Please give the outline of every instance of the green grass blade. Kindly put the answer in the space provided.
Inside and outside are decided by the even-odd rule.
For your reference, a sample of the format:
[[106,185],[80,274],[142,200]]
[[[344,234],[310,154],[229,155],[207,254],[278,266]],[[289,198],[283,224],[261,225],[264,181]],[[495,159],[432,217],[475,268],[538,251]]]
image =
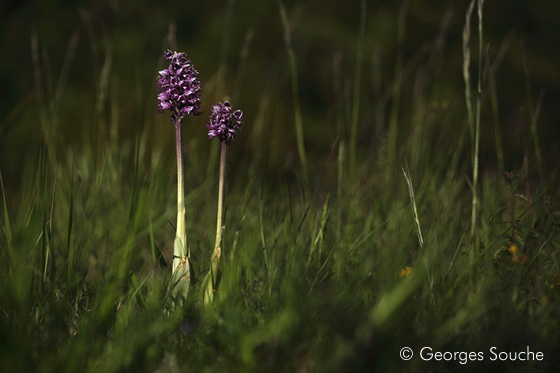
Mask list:
[[74,256],[73,233],[73,226],[74,204],[74,197],[73,188],[70,191],[70,204],[68,214],[67,238],[66,242],[67,252],[66,264],[67,266],[66,270],[67,278],[66,276],[67,286],[67,294],[69,297],[73,281]]
[[414,190],[412,184],[410,176],[410,172],[406,164],[406,170],[401,165],[401,169],[407,183],[409,194],[411,204],[413,212],[416,229],[419,243],[421,248],[425,247],[424,246],[424,242],[418,214],[415,198]]
[[367,6],[366,0],[361,0],[360,27],[359,31],[358,44],[356,55],[356,61],[353,98],[352,118],[350,144],[350,175],[353,177],[355,173],[356,165],[356,148],[358,133],[359,105],[360,107],[361,78],[362,66],[364,51],[364,37],[366,24]]
[[294,110],[296,131],[298,151],[301,163],[303,183],[306,194],[309,194],[309,188],[308,169],[303,127],[302,113],[301,108],[299,94],[299,87],[297,73],[297,65],[291,39],[291,29],[290,24],[286,10],[282,0],[277,0],[277,4],[279,9],[280,14],[284,31],[284,38],[288,55],[292,87],[292,93],[294,104]]
[[2,187],[2,191],[4,220],[4,224],[5,232],[8,244],[8,247],[11,247],[12,237],[13,239],[12,232],[12,227],[8,206],[5,188],[4,187],[2,175],[1,170],[0,173],[0,186]]

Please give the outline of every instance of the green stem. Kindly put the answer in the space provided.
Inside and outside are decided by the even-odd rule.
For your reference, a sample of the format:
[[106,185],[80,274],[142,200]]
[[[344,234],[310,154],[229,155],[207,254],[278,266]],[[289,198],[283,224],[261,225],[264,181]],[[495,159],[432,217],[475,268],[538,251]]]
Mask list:
[[176,300],[176,305],[181,305],[182,299],[186,299],[192,279],[191,272],[191,266],[189,258],[189,252],[187,248],[187,243],[185,219],[184,184],[183,155],[182,148],[182,126],[180,121],[175,123],[176,133],[177,163],[177,183],[178,187],[177,210],[177,217],[176,236],[174,242],[173,270],[172,275],[173,279],[172,290]]
[[223,200],[224,190],[225,168],[226,156],[227,144],[224,142],[222,142],[220,165],[219,188],[218,205],[217,218],[216,239],[215,248],[220,247],[221,238],[222,234],[222,222]]
[[180,122],[175,124],[176,134],[177,165],[177,212],[176,239],[177,243],[174,248],[173,271],[174,273],[183,258],[187,256],[186,243],[185,211],[184,200],[184,170],[183,163],[182,140],[182,125]]
[[212,254],[210,271],[209,271],[204,280],[202,285],[203,293],[203,300],[205,304],[211,304],[218,287],[219,269],[219,263],[221,256],[221,242],[223,226],[222,227],[223,211],[223,198],[224,192],[225,170],[226,154],[227,146],[226,142],[222,142],[222,147],[220,163],[219,191],[218,202],[216,237],[215,247]]

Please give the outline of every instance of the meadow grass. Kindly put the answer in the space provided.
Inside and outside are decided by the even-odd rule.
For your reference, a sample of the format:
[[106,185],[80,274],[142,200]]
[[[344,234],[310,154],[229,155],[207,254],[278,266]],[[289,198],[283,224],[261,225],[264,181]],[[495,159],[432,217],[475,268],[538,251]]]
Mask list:
[[[185,163],[187,232],[196,280],[185,303],[175,309],[170,294],[175,209],[174,147],[150,148],[151,127],[143,122],[126,146],[118,144],[118,114],[102,112],[108,99],[107,76],[114,73],[108,56],[99,72],[99,89],[94,105],[98,109],[80,150],[66,149],[56,131],[60,101],[42,93],[46,88],[39,53],[34,54],[38,77],[37,94],[42,142],[32,166],[22,169],[18,199],[9,194],[0,171],[2,225],[0,235],[0,371],[301,371],[445,371],[462,367],[458,362],[401,361],[399,349],[429,346],[438,351],[487,351],[494,345],[501,351],[544,351],[544,362],[470,362],[464,368],[512,370],[553,369],[558,363],[560,320],[560,213],[554,180],[531,180],[536,159],[538,174],[543,174],[540,153],[528,154],[517,173],[481,172],[470,187],[468,180],[479,150],[470,151],[469,140],[478,137],[480,117],[469,107],[467,116],[459,99],[448,105],[439,99],[437,71],[418,69],[417,81],[432,80],[432,84],[418,84],[412,118],[418,118],[416,127],[398,132],[400,99],[392,98],[388,150],[379,139],[374,156],[358,146],[362,50],[358,48],[352,101],[350,127],[333,134],[327,156],[307,156],[297,93],[296,55],[290,51],[289,18],[281,1],[277,2],[284,27],[295,106],[295,130],[302,171],[272,172],[262,167],[266,146],[268,112],[275,105],[268,92],[263,93],[255,122],[243,128],[254,157],[227,172],[220,286],[211,306],[204,306],[200,286],[211,264],[216,207],[217,175],[201,166],[198,138],[187,138]],[[408,68],[398,61],[389,95],[400,95]],[[484,105],[499,105],[494,89],[484,101],[481,89],[482,62],[480,58],[476,112]],[[229,163],[241,149],[235,140],[228,151]],[[536,140],[537,103],[529,129]],[[399,18],[399,29],[404,26],[407,1]],[[214,93],[221,94],[225,83],[221,81]],[[496,143],[502,145],[500,133],[495,133]],[[222,59],[218,75],[226,72]]]

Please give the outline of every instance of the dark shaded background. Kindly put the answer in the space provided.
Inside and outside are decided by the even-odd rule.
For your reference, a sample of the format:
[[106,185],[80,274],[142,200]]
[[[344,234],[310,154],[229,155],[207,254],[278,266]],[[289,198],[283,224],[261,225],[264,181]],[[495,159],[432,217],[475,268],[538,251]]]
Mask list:
[[[199,71],[203,87],[202,110],[207,113],[211,105],[227,96],[246,113],[246,132],[250,132],[264,95],[271,98],[264,116],[263,155],[255,157],[251,134],[245,133],[235,140],[244,150],[239,162],[254,163],[271,173],[298,166],[289,67],[277,2],[254,0],[220,1],[11,1],[3,1],[0,10],[0,169],[8,189],[17,190],[24,170],[35,167],[42,136],[40,114],[58,89],[57,119],[48,136],[56,137],[56,158],[61,160],[69,149],[79,151],[90,138],[105,135],[96,127],[101,123],[118,123],[117,143],[128,148],[141,130],[150,140],[150,146],[157,149],[170,146],[173,134],[166,115],[156,115],[155,79],[158,69],[163,68],[162,51],[169,46],[170,26],[179,50],[186,51]],[[359,122],[360,159],[371,157],[387,130],[391,88],[397,55],[402,52],[404,66],[411,72],[404,77],[399,116],[399,145],[406,137],[413,113],[415,76],[425,68],[437,78],[426,99],[453,105],[456,113],[449,132],[450,141],[467,126],[462,73],[462,30],[468,1],[415,1],[410,2],[402,50],[397,45],[397,20],[401,1],[368,2]],[[484,28],[488,55],[493,61],[501,46],[508,45],[496,75],[506,170],[519,169],[525,154],[533,152],[529,132],[530,119],[540,95],[544,93],[538,128],[545,166],[545,177],[558,170],[560,114],[560,29],[557,18],[560,11],[560,3],[551,1],[485,1]],[[360,14],[360,1],[315,1],[285,2],[292,24],[292,37],[296,55],[307,148],[312,168],[321,168],[337,135],[348,137]],[[481,149],[483,169],[496,170],[489,99],[484,100]],[[449,30],[442,34],[442,61],[436,65],[422,49],[433,47],[447,16],[449,20]],[[206,150],[204,123],[207,115],[189,121],[188,137],[200,139],[200,146]],[[35,78],[31,42],[35,34],[40,60],[37,64],[40,82]],[[98,99],[106,61],[110,61],[107,78],[107,99]],[[472,71],[476,80],[477,39],[474,33]],[[74,41],[75,51],[71,63],[64,68],[65,55]],[[381,81],[375,88],[375,61],[379,61]],[[385,117],[376,116],[378,108],[385,108]]]

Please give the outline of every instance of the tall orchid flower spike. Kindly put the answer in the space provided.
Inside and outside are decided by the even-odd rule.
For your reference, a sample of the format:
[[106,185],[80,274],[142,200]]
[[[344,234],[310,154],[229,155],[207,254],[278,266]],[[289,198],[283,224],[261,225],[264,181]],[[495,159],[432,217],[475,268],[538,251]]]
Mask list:
[[219,189],[217,217],[216,239],[215,246],[211,259],[211,267],[203,282],[202,286],[204,303],[208,304],[212,302],[219,285],[219,278],[218,273],[221,254],[221,241],[223,228],[222,223],[222,219],[225,171],[226,153],[227,145],[229,145],[234,138],[238,129],[240,131],[243,124],[243,113],[240,109],[234,111],[232,106],[227,100],[223,103],[218,103],[212,107],[211,113],[207,126],[209,139],[216,137],[222,142],[220,164]]
[[177,164],[177,186],[178,190],[177,205],[177,221],[172,271],[172,292],[176,299],[187,297],[188,292],[193,275],[187,243],[185,215],[183,155],[182,144],[182,120],[188,115],[195,116],[200,115],[200,82],[198,78],[198,73],[194,68],[186,53],[167,50],[164,54],[165,59],[170,61],[169,67],[159,72],[158,83],[160,92],[158,96],[158,113],[162,113],[166,110],[171,111],[171,120],[175,126],[176,136]]

